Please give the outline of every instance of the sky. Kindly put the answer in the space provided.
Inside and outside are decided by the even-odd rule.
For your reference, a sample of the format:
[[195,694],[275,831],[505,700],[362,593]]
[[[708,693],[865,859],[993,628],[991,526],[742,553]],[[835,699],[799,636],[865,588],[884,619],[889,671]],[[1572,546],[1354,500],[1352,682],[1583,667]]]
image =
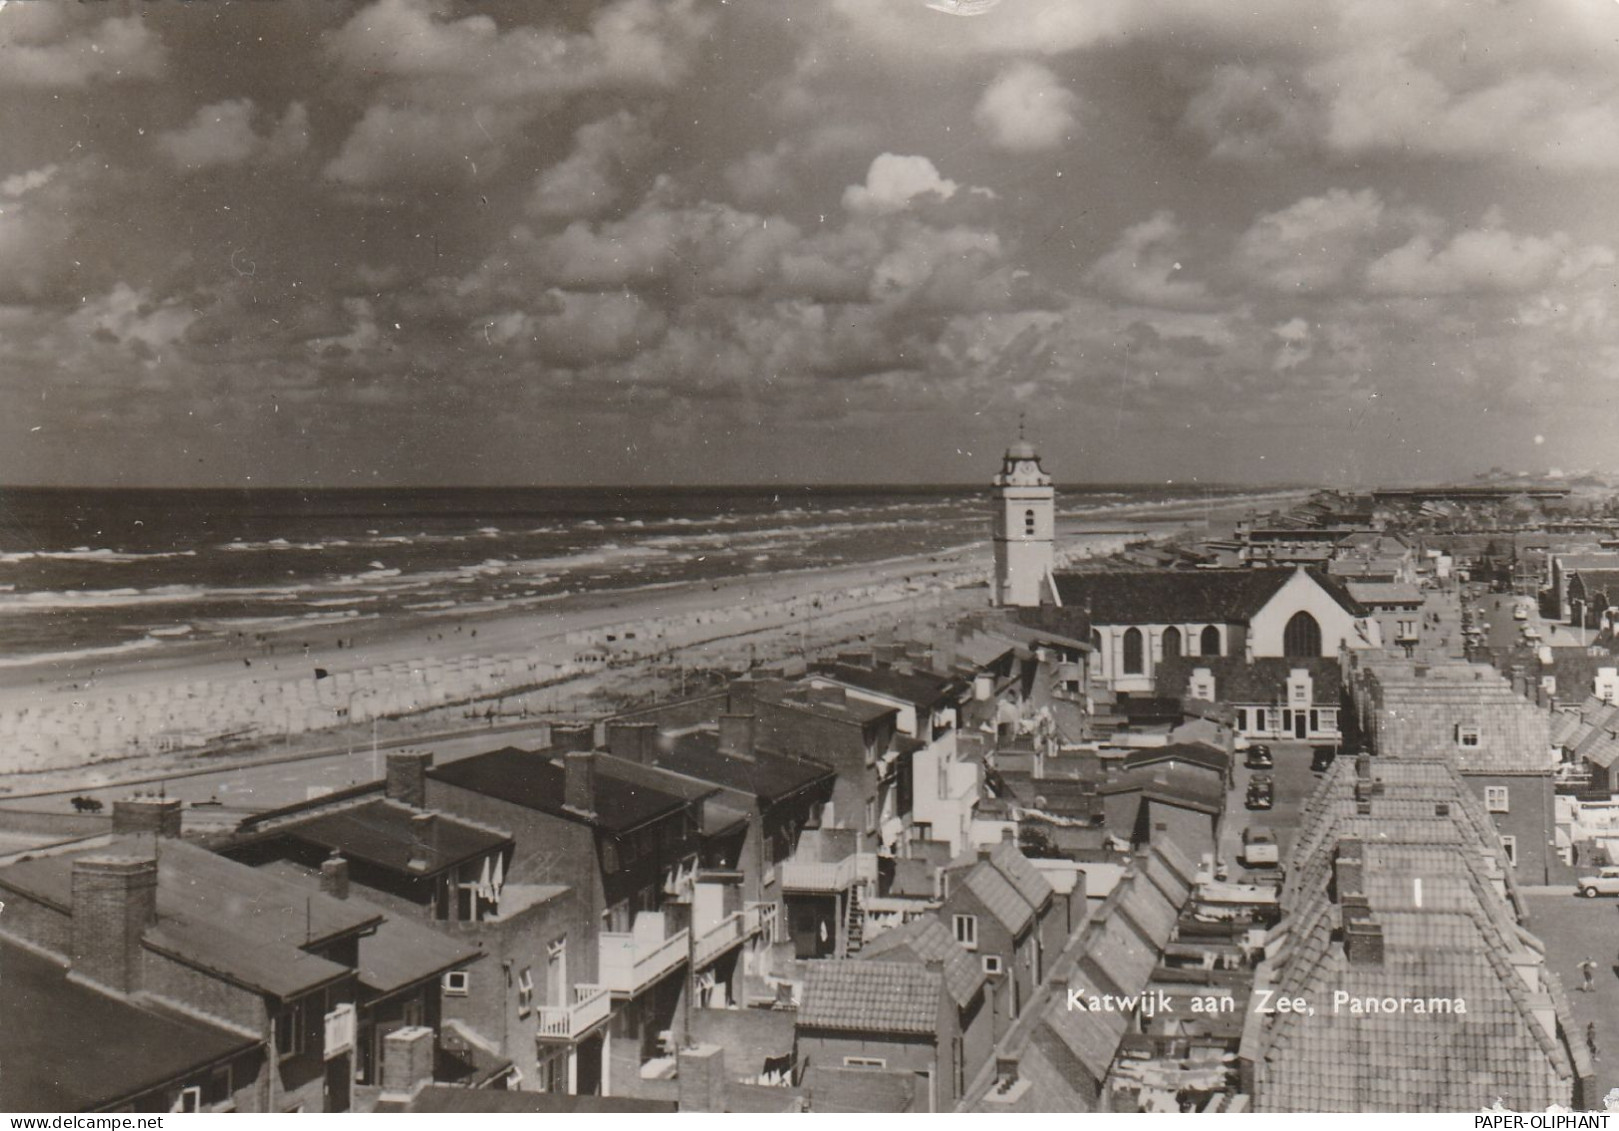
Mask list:
[[1619,169],[1619,5],[1611,0],[1006,0],[971,18],[906,0],[375,0],[0,0],[0,485],[226,486],[984,482],[1022,421],[1057,480],[1370,484],[1462,478],[1493,466],[1619,472],[1619,264],[1613,188]]

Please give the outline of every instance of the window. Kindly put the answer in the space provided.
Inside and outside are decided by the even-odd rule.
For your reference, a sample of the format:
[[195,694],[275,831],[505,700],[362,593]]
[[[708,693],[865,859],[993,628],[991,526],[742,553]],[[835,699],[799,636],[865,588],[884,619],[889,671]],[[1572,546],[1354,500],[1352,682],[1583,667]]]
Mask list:
[[519,1016],[526,1016],[531,1011],[534,997],[534,987],[530,967],[523,967],[517,978],[518,1004]]
[[1503,850],[1509,865],[1514,867],[1517,865],[1516,846],[1516,837],[1511,835],[1502,835],[1500,839]]
[[1484,791],[1487,811],[1503,813],[1509,812],[1509,791],[1507,786],[1487,786]]
[[886,1060],[882,1058],[851,1056],[845,1056],[843,1060],[843,1066],[853,1068],[886,1069]]
[[1246,708],[1237,708],[1235,714],[1236,730],[1245,732],[1248,728],[1248,712]]
[[1036,515],[1034,510],[1030,509],[1025,511],[1024,518],[1024,532],[1026,537],[1033,537],[1036,532]]
[[1162,635],[1162,654],[1166,659],[1179,657],[1182,653],[1182,634],[1178,628],[1172,626],[1165,629]]
[[443,993],[447,996],[463,997],[468,995],[470,986],[470,974],[466,971],[451,971],[443,974],[442,985]]
[[1477,726],[1465,725],[1458,725],[1456,729],[1456,741],[1458,746],[1471,749],[1481,747],[1481,735],[1480,730]]
[[1221,656],[1221,642],[1219,629],[1215,626],[1209,625],[1204,628],[1200,635],[1200,653],[1205,656]]
[[538,1061],[537,1066],[537,1090],[541,1092],[565,1094],[568,1089],[567,1054],[565,1050],[554,1054]]
[[1399,620],[1397,623],[1397,639],[1413,639],[1417,636],[1416,629],[1416,622],[1413,620]]
[[1319,624],[1311,614],[1301,610],[1291,617],[1284,628],[1283,645],[1284,656],[1290,658],[1301,658],[1318,657],[1322,655],[1322,639]]
[[982,968],[984,973],[988,975],[997,975],[1003,972],[1003,966],[1001,957],[997,955],[982,955]]
[[302,1055],[308,1047],[307,1032],[307,1003],[300,1001],[285,1006],[278,1014],[275,1023],[276,1052],[282,1057]]
[[865,808],[865,831],[869,834],[875,832],[877,827],[877,799],[868,797]]
[[976,949],[978,944],[977,935],[977,919],[975,915],[956,914],[953,918],[955,940],[966,949]]
[[1264,708],[1256,708],[1254,712],[1255,720],[1254,727],[1255,732],[1262,733],[1267,730],[1267,710]]
[[1142,674],[1144,669],[1142,632],[1137,628],[1131,627],[1123,634],[1123,670],[1125,674]]
[[201,1111],[202,1097],[202,1089],[197,1086],[183,1087],[169,1108],[170,1112],[179,1113],[196,1113]]
[[1338,708],[1324,708],[1319,710],[1319,733],[1336,733],[1338,729]]

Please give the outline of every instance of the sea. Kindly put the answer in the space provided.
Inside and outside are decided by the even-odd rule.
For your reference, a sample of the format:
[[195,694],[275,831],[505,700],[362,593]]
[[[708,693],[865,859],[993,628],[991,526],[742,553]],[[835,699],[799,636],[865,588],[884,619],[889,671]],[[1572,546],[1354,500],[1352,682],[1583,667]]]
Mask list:
[[[453,617],[501,606],[539,605],[595,590],[624,590],[946,552],[986,543],[990,502],[982,486],[953,487],[320,489],[187,490],[0,488],[0,665],[26,664],[48,658],[135,652],[207,637],[266,647],[291,633],[406,614]],[[1106,521],[1110,513],[1151,503],[1215,501],[1246,489],[1156,486],[1069,488],[1058,492],[1058,522]]]

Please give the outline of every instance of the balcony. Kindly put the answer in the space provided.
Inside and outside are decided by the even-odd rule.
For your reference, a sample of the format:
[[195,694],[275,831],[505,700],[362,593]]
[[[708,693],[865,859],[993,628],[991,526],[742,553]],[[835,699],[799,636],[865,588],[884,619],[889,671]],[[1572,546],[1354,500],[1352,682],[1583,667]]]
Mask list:
[[859,881],[874,881],[876,877],[876,859],[875,855],[854,854],[834,863],[787,861],[781,864],[781,882],[783,890],[818,893],[833,893],[845,891]]
[[599,967],[601,981],[613,995],[635,997],[687,959],[688,931],[681,930],[665,937],[664,915],[658,912],[644,912],[637,916],[631,932],[604,932],[599,935]]
[[596,1025],[606,1020],[611,1012],[611,998],[607,986],[594,984],[580,984],[571,988],[572,1004],[565,1006],[539,1006],[537,1035],[541,1040],[576,1041]]
[[775,942],[778,906],[772,902],[746,904],[743,909],[724,916],[716,923],[698,933],[694,943],[693,964],[700,969],[743,942],[763,933],[769,942]]
[[769,943],[775,943],[778,939],[778,920],[779,906],[774,902],[748,903],[743,910],[746,920],[746,933],[750,935],[759,934]]

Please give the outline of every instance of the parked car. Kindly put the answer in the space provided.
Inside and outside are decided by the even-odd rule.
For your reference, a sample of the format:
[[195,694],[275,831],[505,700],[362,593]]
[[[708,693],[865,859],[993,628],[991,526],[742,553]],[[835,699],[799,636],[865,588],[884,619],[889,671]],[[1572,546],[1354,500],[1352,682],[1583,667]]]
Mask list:
[[1274,835],[1269,829],[1253,826],[1244,829],[1242,836],[1241,861],[1246,867],[1259,865],[1272,866],[1279,864],[1279,848]]
[[1333,746],[1318,746],[1313,748],[1311,767],[1311,771],[1318,774],[1325,773],[1331,766],[1337,754],[1337,748]]
[[1274,759],[1270,747],[1265,744],[1261,743],[1252,745],[1247,749],[1245,760],[1245,766],[1251,769],[1271,769],[1274,765]]
[[1247,809],[1271,809],[1274,803],[1274,782],[1269,774],[1255,774],[1249,782],[1245,802]]
[[1580,897],[1593,898],[1599,895],[1619,895],[1619,866],[1604,866],[1594,875],[1581,876],[1577,880],[1577,887]]

